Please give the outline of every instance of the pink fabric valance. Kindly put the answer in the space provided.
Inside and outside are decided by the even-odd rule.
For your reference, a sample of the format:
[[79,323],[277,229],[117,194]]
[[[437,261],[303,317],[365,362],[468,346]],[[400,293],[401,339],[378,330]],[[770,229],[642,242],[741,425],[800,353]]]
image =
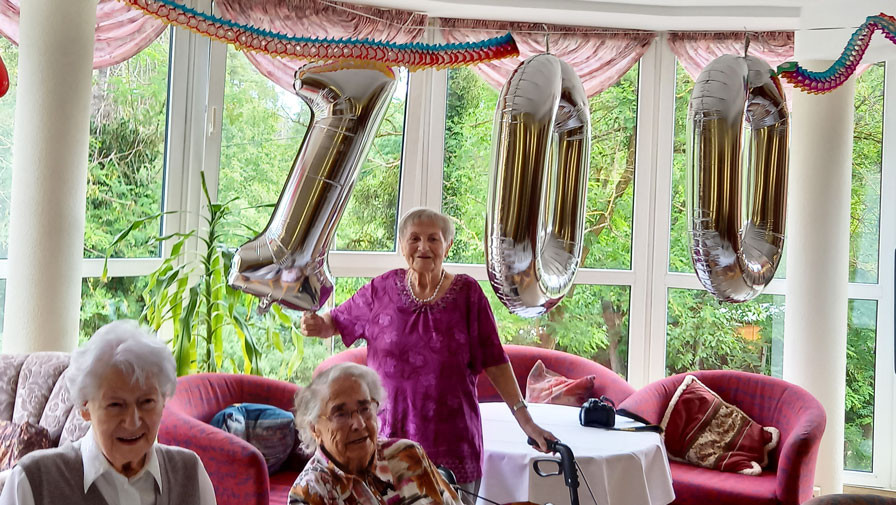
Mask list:
[[[744,55],[745,32],[671,32],[668,38],[669,47],[690,76],[695,79],[706,65],[723,54]],[[793,60],[794,50],[794,32],[749,32],[749,54],[763,59],[774,69],[783,62]]]
[[[427,16],[403,10],[383,9],[336,2],[324,2],[316,0],[217,0],[216,4],[222,16],[238,23],[247,24],[291,36],[301,36],[323,38],[365,38],[402,43],[418,41],[427,22]],[[283,59],[262,54],[245,52],[246,57],[264,75],[288,91],[294,91],[295,72],[306,62],[289,59]]]
[[[668,38],[669,46],[682,66],[695,81],[706,65],[723,54],[744,55],[745,32],[671,32]],[[749,43],[748,54],[763,59],[774,70],[779,64],[793,60],[794,50],[794,32],[749,32]],[[780,80],[789,109],[794,88],[790,83]]]
[[[116,0],[98,0],[93,68],[102,68],[120,63],[130,58],[145,48],[157,38],[167,27],[160,21],[152,18]],[[19,11],[20,0],[0,0],[0,33],[15,44],[19,42]]]
[[579,76],[589,97],[604,91],[618,81],[644,54],[656,36],[655,32],[604,30],[586,27],[576,27],[525,23],[443,18],[439,20],[442,34],[446,42],[452,43],[471,42],[499,35],[511,31],[520,50],[520,57],[502,59],[471,67],[493,87],[500,88],[515,68],[529,56],[545,52],[545,34],[548,34],[548,43],[550,52],[573,67]]

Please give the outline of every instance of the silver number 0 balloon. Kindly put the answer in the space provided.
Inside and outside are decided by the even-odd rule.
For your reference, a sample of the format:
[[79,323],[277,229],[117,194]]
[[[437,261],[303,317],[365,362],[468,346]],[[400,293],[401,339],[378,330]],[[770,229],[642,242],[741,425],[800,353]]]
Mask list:
[[720,300],[731,302],[747,301],[757,296],[772,279],[781,257],[784,239],[788,158],[789,118],[779,81],[765,62],[757,58],[723,55],[706,66],[695,83],[688,110],[687,207],[692,262],[698,277],[706,289]]
[[515,69],[501,90],[497,106],[493,139],[493,163],[491,168],[486,226],[486,260],[489,279],[498,297],[511,312],[524,317],[534,317],[545,313],[560,301],[572,285],[582,254],[587,181],[590,156],[590,121],[588,100],[580,80],[571,66],[550,54],[540,54],[527,59]]
[[258,309],[264,313],[273,301],[298,310],[318,310],[332,293],[332,281],[325,261],[329,245],[357,177],[359,167],[364,160],[396,86],[394,73],[385,67],[381,70],[349,68],[330,70],[331,64],[310,64],[299,70],[296,85],[297,93],[312,109],[311,123],[267,227],[261,234],[240,247],[235,255],[228,281],[234,287],[262,298]]

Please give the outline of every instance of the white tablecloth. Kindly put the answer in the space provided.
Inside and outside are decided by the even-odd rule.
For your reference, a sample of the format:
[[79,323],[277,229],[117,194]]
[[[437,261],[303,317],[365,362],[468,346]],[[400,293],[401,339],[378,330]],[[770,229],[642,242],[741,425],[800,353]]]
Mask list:
[[[530,404],[529,409],[534,420],[570,447],[581,469],[579,476],[579,505],[666,505],[675,499],[666,451],[659,434],[651,432],[621,432],[581,426],[578,421],[579,408],[545,404]],[[483,475],[479,495],[502,504],[520,501],[531,501],[539,504],[570,505],[570,496],[562,476],[541,477],[534,472],[531,463],[534,459],[553,456],[538,452],[526,444],[526,437],[504,403],[482,403],[480,407],[482,415],[484,446]],[[616,427],[637,426],[636,422],[617,416]],[[554,465],[542,465],[542,471],[553,469]],[[586,479],[594,495],[593,500],[585,483]],[[477,505],[489,505],[481,499]]]

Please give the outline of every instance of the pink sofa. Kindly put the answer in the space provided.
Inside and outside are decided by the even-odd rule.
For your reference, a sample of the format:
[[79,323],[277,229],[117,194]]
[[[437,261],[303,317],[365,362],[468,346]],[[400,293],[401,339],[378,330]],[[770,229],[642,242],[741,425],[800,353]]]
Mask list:
[[[827,418],[821,404],[807,391],[795,385],[772,377],[744,372],[714,370],[690,372],[724,400],[738,407],[759,424],[780,429],[780,441],[776,450],[771,454],[768,469],[758,476],[751,476],[712,470],[670,461],[676,505],[747,505],[799,505],[811,498],[818,449]],[[672,396],[687,374],[677,374],[652,383],[634,393],[618,406],[640,415],[653,423],[659,423]]]
[[[521,391],[525,394],[527,377],[536,361],[541,360],[547,368],[570,378],[578,378],[589,375],[596,375],[591,397],[599,397],[604,394],[618,404],[634,393],[634,388],[613,371],[597,363],[581,357],[564,352],[528,346],[512,345],[503,345],[504,349],[509,358]],[[358,347],[338,353],[323,361],[314,371],[315,375],[339,362],[352,362],[366,364],[367,347]],[[495,402],[502,400],[484,373],[477,378],[477,394],[480,402]]]
[[249,402],[269,404],[289,411],[293,411],[294,397],[300,387],[291,383],[250,375],[207,373],[179,377],[175,394],[165,406],[158,437],[161,443],[189,448],[199,455],[213,483],[218,505],[285,505],[290,488],[307,460],[290,462],[285,469],[269,476],[264,458],[258,449],[240,438],[212,426],[208,423],[217,412],[235,403]]

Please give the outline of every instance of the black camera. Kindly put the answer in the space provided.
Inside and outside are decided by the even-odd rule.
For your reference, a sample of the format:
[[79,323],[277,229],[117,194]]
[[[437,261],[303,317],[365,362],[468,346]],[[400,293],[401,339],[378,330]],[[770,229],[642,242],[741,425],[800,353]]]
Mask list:
[[599,398],[590,398],[581,406],[579,417],[581,426],[610,428],[614,427],[616,411],[614,403],[608,397],[602,396]]

